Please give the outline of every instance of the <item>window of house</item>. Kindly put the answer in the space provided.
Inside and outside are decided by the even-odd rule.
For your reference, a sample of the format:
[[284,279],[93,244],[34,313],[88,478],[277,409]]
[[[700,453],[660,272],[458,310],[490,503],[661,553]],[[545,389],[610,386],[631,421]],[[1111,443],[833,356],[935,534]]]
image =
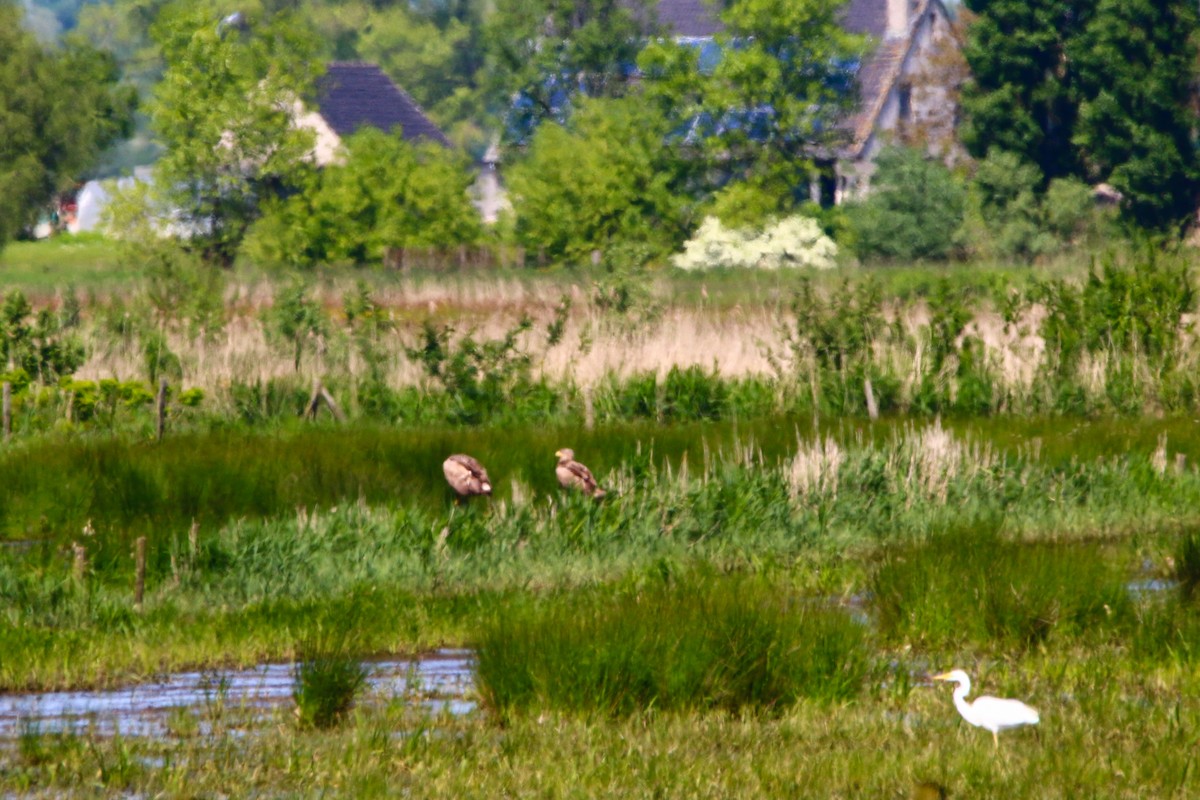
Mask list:
[[912,112],[911,101],[912,89],[911,85],[904,84],[899,87],[898,100],[899,105],[898,118],[900,123],[906,123],[911,120]]

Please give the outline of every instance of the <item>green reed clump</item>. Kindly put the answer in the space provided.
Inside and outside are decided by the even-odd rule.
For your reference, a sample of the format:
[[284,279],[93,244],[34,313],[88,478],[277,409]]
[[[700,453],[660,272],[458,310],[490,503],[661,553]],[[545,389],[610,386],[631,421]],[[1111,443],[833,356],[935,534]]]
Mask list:
[[520,709],[550,708],[621,716],[646,709],[783,709],[802,697],[834,702],[857,697],[873,667],[868,631],[839,611],[811,604],[760,578],[703,574],[690,574],[678,581],[651,579],[651,584],[606,587],[509,604],[484,625],[478,644],[478,685],[485,704],[503,714]]
[[297,723],[302,728],[329,728],[341,721],[352,708],[357,697],[366,686],[367,669],[355,653],[350,637],[344,628],[335,633],[325,629],[317,632],[298,646],[300,657],[294,672],[293,698]]
[[1187,604],[1200,597],[1200,531],[1192,530],[1183,536],[1178,542],[1174,557],[1173,577],[1178,581],[1181,599]]
[[895,547],[886,551],[870,577],[870,590],[881,633],[891,639],[931,648],[951,648],[967,644],[1007,648],[1037,646],[1053,636],[1081,635],[1127,623],[1132,619],[1132,606],[1122,573],[1095,545],[1062,546],[1005,540],[994,525],[983,525],[942,532],[919,544]]

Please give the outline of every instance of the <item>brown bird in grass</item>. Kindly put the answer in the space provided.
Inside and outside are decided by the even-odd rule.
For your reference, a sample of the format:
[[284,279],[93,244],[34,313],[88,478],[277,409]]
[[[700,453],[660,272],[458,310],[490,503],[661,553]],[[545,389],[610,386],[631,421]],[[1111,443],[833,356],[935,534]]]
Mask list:
[[473,457],[463,454],[453,454],[446,459],[443,464],[443,470],[447,481],[461,499],[467,497],[492,494],[492,484],[484,467]]
[[589,468],[574,459],[573,449],[565,448],[555,452],[558,459],[556,470],[556,476],[561,486],[565,488],[576,488],[595,499],[599,499],[605,496],[606,492],[597,483]]

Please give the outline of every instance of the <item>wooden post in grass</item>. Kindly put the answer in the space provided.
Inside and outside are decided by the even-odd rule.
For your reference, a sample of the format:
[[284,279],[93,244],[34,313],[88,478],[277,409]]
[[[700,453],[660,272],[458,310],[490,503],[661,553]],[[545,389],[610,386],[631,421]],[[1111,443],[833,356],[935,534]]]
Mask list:
[[5,440],[9,439],[11,435],[11,431],[12,417],[11,419],[12,407],[11,382],[5,381],[2,388],[2,414],[3,436]]
[[324,386],[319,378],[314,380],[313,390],[306,408],[306,415],[311,419],[315,419],[318,413],[320,405],[324,403],[336,420],[340,422],[344,420],[344,416],[337,402]]
[[165,428],[166,410],[167,403],[168,383],[167,378],[161,378],[156,402],[157,414],[157,425],[156,429],[158,441],[162,440]]
[[147,541],[145,536],[141,536],[136,540],[135,547],[135,607],[139,612],[142,610],[145,584],[146,562],[146,545]]
[[866,378],[864,382],[864,387],[865,397],[869,419],[873,421],[877,420],[878,416],[878,407],[876,399],[874,395],[872,383],[870,379]]
[[77,582],[82,583],[86,574],[87,562],[86,547],[76,542],[72,542],[72,546],[74,554],[73,567],[73,576]]

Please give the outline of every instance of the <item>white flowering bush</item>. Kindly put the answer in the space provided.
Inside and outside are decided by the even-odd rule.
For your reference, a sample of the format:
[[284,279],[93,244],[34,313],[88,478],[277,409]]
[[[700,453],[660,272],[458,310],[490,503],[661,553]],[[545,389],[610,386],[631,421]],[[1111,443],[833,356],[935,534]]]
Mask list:
[[685,245],[684,251],[672,257],[672,263],[681,269],[696,270],[725,267],[777,269],[784,267],[805,267],[825,270],[834,266],[838,247],[822,230],[816,221],[807,217],[795,215],[770,223],[765,228],[727,229],[716,217],[707,217],[693,236]]

